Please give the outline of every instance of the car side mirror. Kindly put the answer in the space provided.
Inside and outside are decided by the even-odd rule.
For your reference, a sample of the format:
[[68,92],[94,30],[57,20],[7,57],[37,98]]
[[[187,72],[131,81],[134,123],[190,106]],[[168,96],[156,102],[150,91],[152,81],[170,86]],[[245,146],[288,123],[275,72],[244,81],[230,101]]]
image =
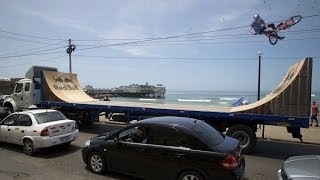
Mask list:
[[117,138],[114,138],[114,142],[115,144],[119,144],[120,142],[119,137],[115,137]]

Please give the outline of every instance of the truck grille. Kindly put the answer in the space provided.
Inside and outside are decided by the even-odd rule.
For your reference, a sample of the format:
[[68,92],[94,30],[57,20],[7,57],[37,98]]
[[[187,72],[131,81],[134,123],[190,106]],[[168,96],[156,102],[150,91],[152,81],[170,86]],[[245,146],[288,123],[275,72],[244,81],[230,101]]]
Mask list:
[[286,173],[282,167],[281,172],[281,176],[283,180],[288,180],[288,177]]

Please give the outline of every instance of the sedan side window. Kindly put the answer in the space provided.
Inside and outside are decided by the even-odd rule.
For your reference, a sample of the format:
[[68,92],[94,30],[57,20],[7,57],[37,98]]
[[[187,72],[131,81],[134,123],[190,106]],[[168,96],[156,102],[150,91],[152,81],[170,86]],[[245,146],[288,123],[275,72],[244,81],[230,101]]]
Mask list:
[[189,141],[188,143],[188,138],[187,134],[184,133],[177,129],[172,128],[160,127],[156,127],[151,130],[152,134],[153,135],[150,134],[150,137],[148,143],[150,144],[161,145],[179,147],[183,147],[190,148]]
[[3,122],[2,124],[4,125],[13,126],[15,125],[15,121],[18,115],[16,114],[15,114],[8,116]]
[[119,134],[119,140],[122,141],[128,142],[141,143],[145,144],[147,142],[148,128],[140,126],[141,127],[136,126],[123,131]]
[[30,116],[25,114],[20,114],[16,121],[16,126],[31,126],[32,124],[32,122]]

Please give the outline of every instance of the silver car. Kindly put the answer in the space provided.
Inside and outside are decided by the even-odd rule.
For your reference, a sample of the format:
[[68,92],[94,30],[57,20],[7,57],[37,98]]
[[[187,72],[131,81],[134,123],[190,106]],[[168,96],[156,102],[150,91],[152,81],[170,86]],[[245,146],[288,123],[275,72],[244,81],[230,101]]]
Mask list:
[[297,156],[291,157],[286,160],[282,166],[280,170],[278,170],[278,179],[281,180],[319,180],[320,178],[320,155],[306,155],[302,156]]

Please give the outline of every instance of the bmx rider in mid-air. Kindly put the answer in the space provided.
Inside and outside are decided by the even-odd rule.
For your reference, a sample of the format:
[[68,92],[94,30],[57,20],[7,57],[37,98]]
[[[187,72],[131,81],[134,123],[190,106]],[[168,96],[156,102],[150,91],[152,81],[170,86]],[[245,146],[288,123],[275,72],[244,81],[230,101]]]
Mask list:
[[[271,29],[276,30],[276,28],[274,24],[266,24],[264,20],[260,18],[261,17],[257,14],[256,13],[253,17],[254,21],[252,23],[250,27],[250,32],[255,35],[259,34],[263,34],[265,30],[268,30],[269,28],[273,28]],[[284,36],[277,36],[278,39],[281,40],[285,38]]]

